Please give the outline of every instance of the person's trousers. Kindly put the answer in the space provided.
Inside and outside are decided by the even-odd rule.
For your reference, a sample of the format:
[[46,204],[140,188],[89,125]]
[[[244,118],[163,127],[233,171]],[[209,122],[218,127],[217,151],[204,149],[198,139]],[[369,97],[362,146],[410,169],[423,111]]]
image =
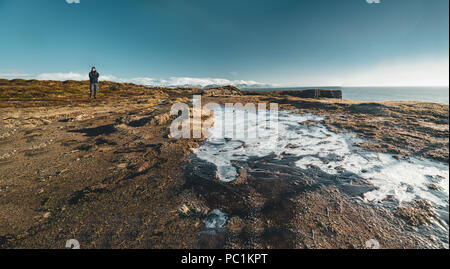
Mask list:
[[94,96],[95,99],[97,96],[98,87],[98,83],[91,83],[90,86],[90,98],[92,98]]

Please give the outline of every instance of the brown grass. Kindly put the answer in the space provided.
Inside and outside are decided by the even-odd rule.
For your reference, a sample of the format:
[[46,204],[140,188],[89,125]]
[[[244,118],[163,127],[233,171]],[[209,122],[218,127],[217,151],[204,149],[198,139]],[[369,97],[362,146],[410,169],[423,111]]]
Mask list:
[[[16,79],[12,80],[0,79],[0,107],[23,106],[35,106],[34,103],[40,103],[45,102],[51,104],[69,102],[80,102],[85,101],[89,97],[90,87],[88,81],[48,81],[28,80]],[[155,97],[160,96],[162,97],[167,96],[168,91],[173,91],[170,89],[158,88],[154,88],[128,83],[118,83],[106,81],[99,84],[99,98],[129,98],[135,96],[146,96],[150,95]]]

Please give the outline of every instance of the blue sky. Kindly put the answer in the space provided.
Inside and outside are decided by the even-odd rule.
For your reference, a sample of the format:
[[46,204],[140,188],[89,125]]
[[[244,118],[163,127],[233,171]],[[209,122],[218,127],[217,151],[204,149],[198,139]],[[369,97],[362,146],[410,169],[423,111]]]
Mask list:
[[192,0],[154,0],[150,1],[100,0],[85,0],[70,4],[63,0],[0,0],[0,77],[17,77],[47,79],[83,79],[94,64],[105,79],[159,84],[222,83],[264,83],[285,86],[337,85],[352,86],[448,85],[449,39],[449,0],[383,0],[378,4],[369,4],[364,0]]

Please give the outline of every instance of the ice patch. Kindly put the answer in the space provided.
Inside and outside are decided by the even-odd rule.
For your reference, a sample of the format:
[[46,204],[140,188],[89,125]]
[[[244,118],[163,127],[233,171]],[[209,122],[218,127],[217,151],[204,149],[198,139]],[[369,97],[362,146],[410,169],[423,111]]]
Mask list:
[[228,219],[228,216],[220,210],[216,209],[212,211],[206,216],[206,217],[204,221],[205,225],[206,228],[211,229],[219,229],[224,227]]
[[[238,175],[238,170],[233,166],[232,161],[246,161],[251,157],[263,157],[273,153],[281,159],[287,155],[299,157],[296,166],[302,169],[307,169],[314,165],[327,173],[338,176],[344,172],[350,172],[371,182],[378,189],[365,194],[366,201],[382,201],[388,198],[394,198],[402,202],[407,202],[416,199],[426,199],[439,206],[448,206],[449,194],[449,169],[448,165],[433,161],[410,158],[406,160],[399,160],[388,154],[368,152],[352,145],[358,140],[354,134],[338,134],[331,132],[320,122],[323,118],[315,115],[307,114],[297,114],[286,111],[275,113],[266,110],[262,111],[248,111],[244,117],[242,111],[230,108],[222,108],[214,111],[214,119],[215,125],[210,130],[211,135],[201,147],[196,151],[197,157],[217,165],[219,179],[225,182],[234,181]],[[430,184],[437,186],[441,190],[430,190]],[[230,113],[238,117],[229,117]]]

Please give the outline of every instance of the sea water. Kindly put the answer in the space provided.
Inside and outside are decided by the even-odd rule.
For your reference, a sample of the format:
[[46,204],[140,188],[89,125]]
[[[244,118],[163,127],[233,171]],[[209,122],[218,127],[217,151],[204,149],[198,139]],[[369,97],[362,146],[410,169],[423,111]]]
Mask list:
[[342,90],[343,95],[343,99],[349,100],[373,102],[382,101],[419,101],[441,103],[449,104],[449,87],[300,87],[298,88],[276,88],[252,89],[250,90],[263,91],[290,90],[302,90],[314,88],[333,89]]

